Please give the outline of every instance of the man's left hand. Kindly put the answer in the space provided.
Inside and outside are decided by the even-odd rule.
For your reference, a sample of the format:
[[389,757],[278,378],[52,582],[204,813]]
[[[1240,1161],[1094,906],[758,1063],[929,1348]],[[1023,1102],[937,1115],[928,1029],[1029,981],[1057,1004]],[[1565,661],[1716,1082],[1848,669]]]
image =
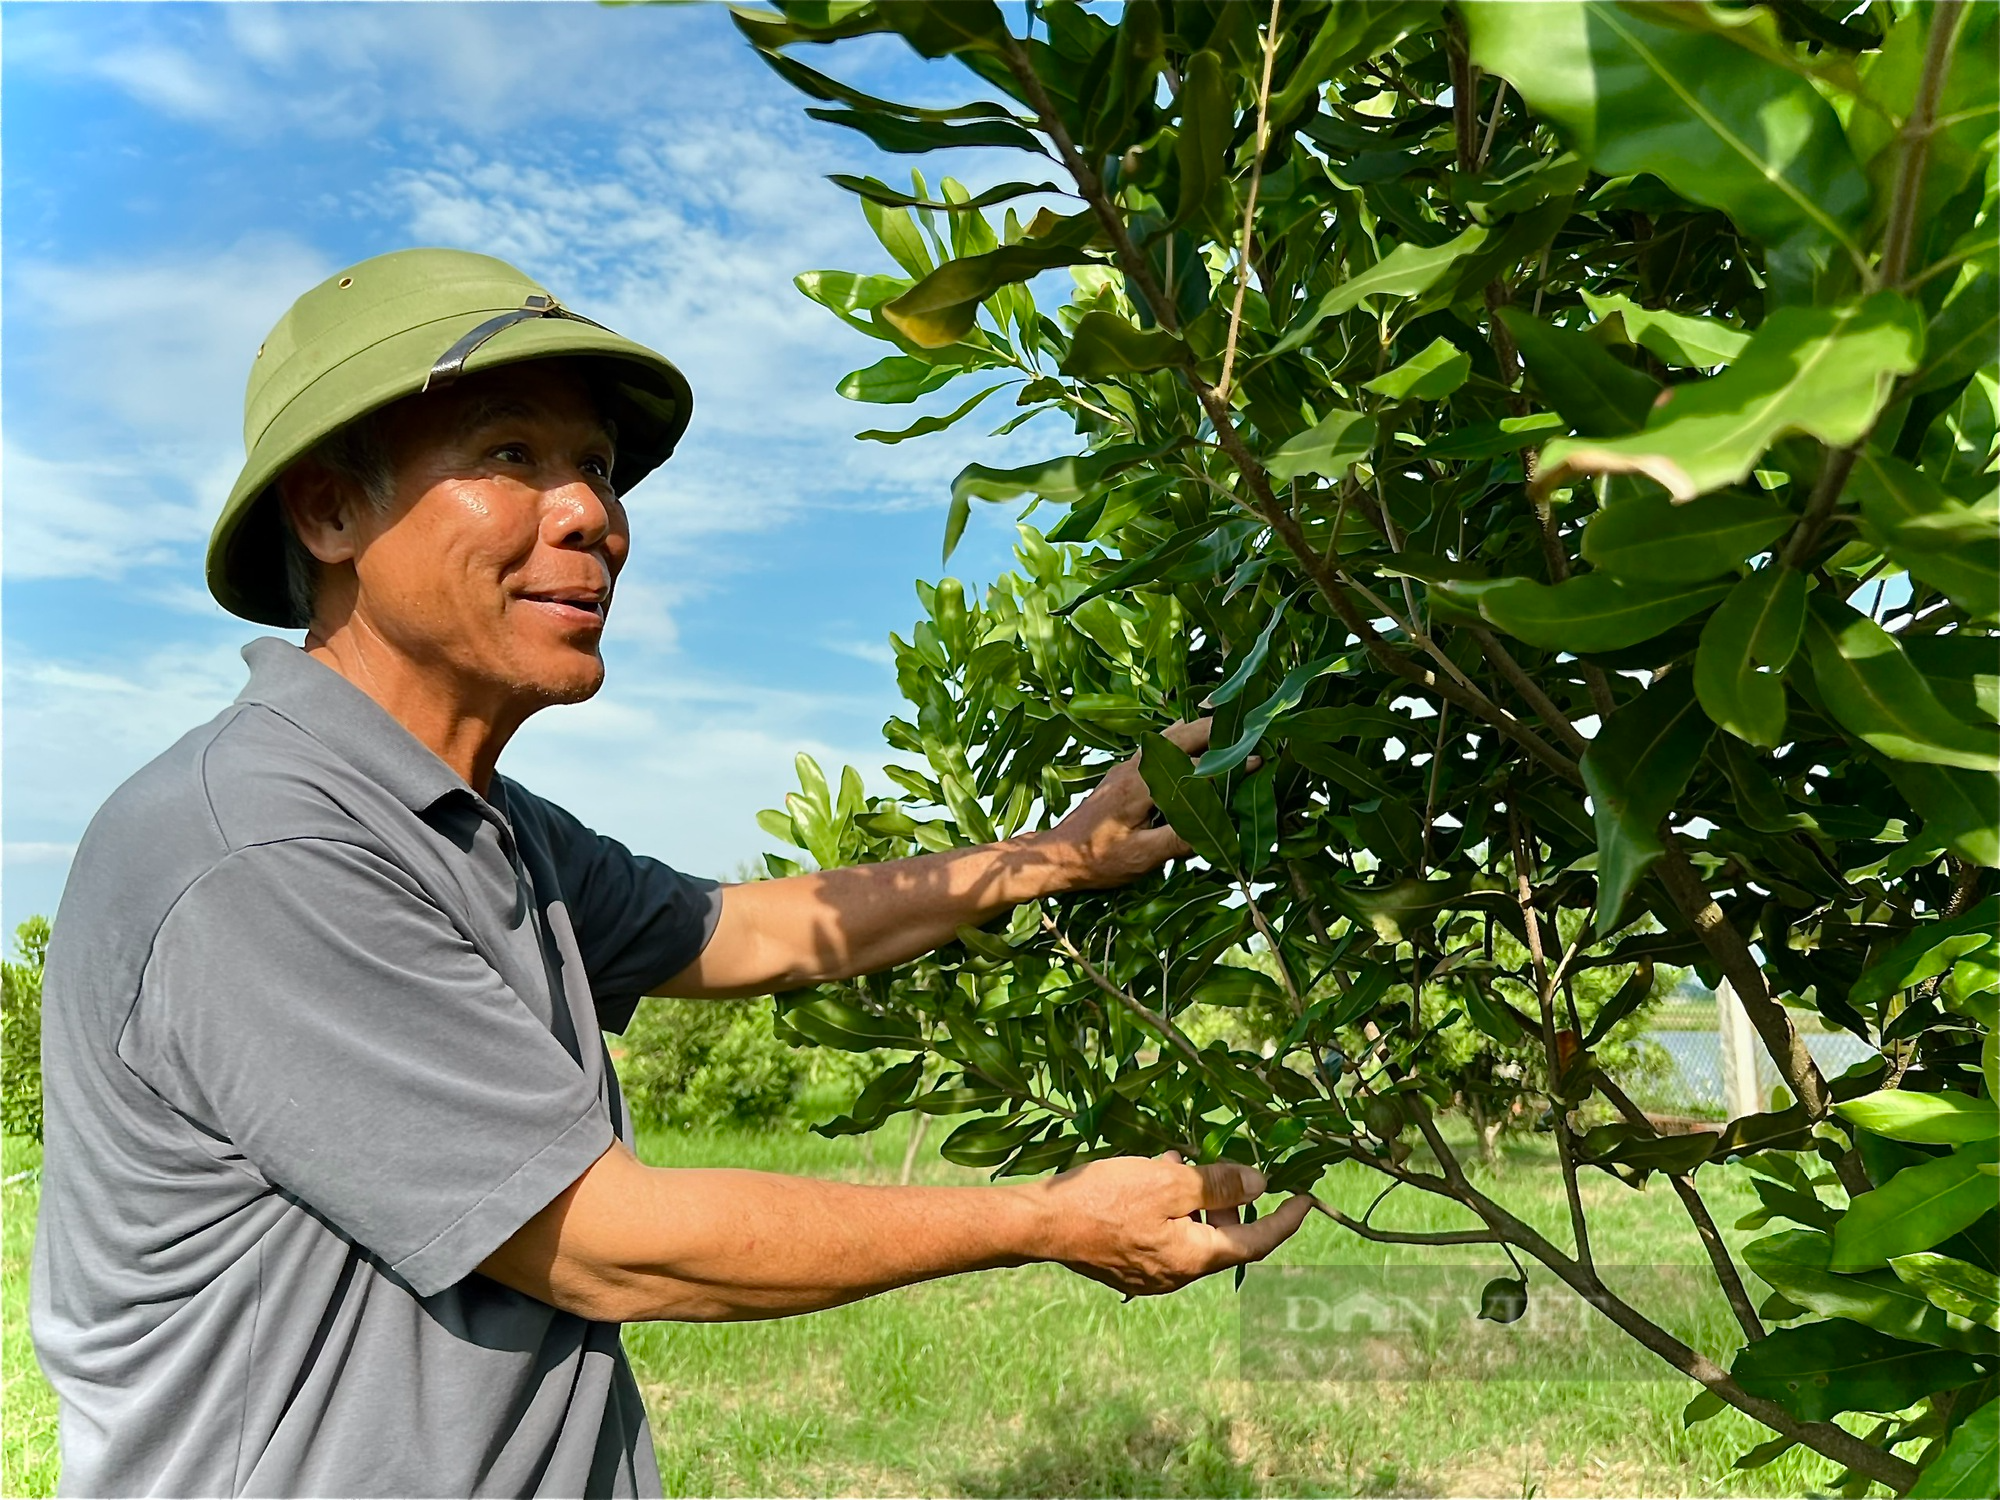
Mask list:
[[[1094,790],[1052,829],[1037,836],[1049,853],[1067,868],[1072,889],[1101,889],[1125,884],[1155,869],[1168,860],[1192,853],[1191,846],[1163,821],[1156,821],[1157,808],[1140,771],[1140,757],[1135,755],[1109,772]],[[1199,756],[1210,745],[1211,719],[1172,724],[1162,735],[1191,756]]]

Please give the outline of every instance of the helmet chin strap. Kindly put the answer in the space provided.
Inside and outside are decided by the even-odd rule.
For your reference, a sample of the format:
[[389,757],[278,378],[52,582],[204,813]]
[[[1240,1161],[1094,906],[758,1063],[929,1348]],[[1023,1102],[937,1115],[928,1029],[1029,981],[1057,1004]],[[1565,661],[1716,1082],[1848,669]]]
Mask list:
[[602,328],[606,326],[564,307],[555,299],[545,295],[533,294],[526,297],[521,307],[507,311],[477,325],[446,350],[429,370],[422,391],[426,392],[448,386],[462,376],[466,359],[497,333],[518,323],[532,319],[553,317],[569,319]]

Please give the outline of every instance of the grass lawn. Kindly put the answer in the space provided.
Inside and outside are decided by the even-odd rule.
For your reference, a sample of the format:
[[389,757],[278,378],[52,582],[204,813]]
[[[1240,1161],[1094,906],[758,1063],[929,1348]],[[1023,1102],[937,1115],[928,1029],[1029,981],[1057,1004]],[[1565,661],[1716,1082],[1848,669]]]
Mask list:
[[[1684,1432],[1678,1414],[1696,1387],[1677,1376],[1656,1381],[1451,1379],[1357,1382],[1240,1380],[1237,1295],[1223,1276],[1167,1298],[1131,1302],[1056,1267],[1032,1267],[934,1283],[810,1317],[754,1325],[633,1325],[625,1338],[646,1397],[669,1495],[1362,1495],[1471,1496],[1798,1495],[1825,1488],[1834,1466],[1797,1450],[1758,1471],[1734,1471],[1733,1459],[1769,1434],[1732,1411]],[[34,1364],[24,1325],[36,1186],[28,1179],[5,1187],[4,1494],[50,1495],[56,1478],[53,1399]],[[906,1136],[899,1121],[874,1139],[829,1141],[805,1134],[648,1133],[639,1144],[647,1160],[666,1165],[736,1165],[870,1181],[894,1181]],[[1602,1177],[1587,1183],[1601,1264],[1688,1262],[1692,1249],[1676,1201],[1664,1187],[1638,1194]],[[1564,1243],[1560,1182],[1538,1142],[1514,1147],[1491,1183],[1500,1199]],[[1482,1247],[1427,1251],[1368,1245],[1316,1216],[1280,1257],[1301,1264],[1487,1260]],[[1365,1209],[1379,1179],[1342,1167],[1319,1191],[1353,1214]],[[1702,1174],[1724,1232],[1755,1200],[1725,1173]],[[1449,1227],[1427,1202],[1399,1193],[1375,1218],[1393,1228]],[[8,1139],[4,1172],[11,1180],[39,1159],[32,1143]],[[920,1181],[981,1181],[926,1152]]]

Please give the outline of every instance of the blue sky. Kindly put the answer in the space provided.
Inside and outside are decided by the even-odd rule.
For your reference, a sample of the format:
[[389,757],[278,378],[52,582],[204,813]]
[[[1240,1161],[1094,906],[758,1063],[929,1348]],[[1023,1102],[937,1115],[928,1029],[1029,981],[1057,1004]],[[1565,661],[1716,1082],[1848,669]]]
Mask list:
[[[897,703],[885,639],[916,617],[911,579],[934,576],[948,480],[965,461],[1026,462],[1072,445],[1052,419],[996,441],[976,427],[900,447],[857,443],[850,434],[951,406],[951,392],[911,407],[859,407],[833,393],[838,376],[887,352],[800,297],[790,279],[804,268],[892,269],[830,170],[893,176],[908,164],[801,113],[802,101],[755,60],[717,5],[612,9],[562,4],[0,5],[0,438],[0,639],[5,861],[0,921],[53,911],[76,839],[119,781],[234,698],[244,676],[237,649],[263,630],[222,613],[200,583],[204,537],[241,459],[240,402],[251,353],[293,297],[346,263],[414,243],[459,246],[510,258],[580,309],[676,358],[696,390],[696,418],[678,457],[633,494],[635,543],[607,640],[608,687],[590,704],[543,714],[510,747],[502,767],[608,832],[687,869],[724,876],[768,846],[752,818],[790,789],[795,750],[874,771],[886,757],[878,728]],[[841,49],[862,86],[925,103],[963,95],[965,75],[886,42]],[[977,517],[953,570],[976,580],[1004,561],[1013,518],[990,508]],[[1017,154],[950,165],[974,184],[1023,175]]]

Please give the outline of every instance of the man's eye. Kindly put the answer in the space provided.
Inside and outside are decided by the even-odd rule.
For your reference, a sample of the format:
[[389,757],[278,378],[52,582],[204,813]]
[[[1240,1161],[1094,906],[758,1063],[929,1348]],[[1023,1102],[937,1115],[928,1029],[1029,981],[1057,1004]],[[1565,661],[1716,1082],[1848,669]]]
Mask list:
[[518,464],[528,463],[528,452],[524,445],[516,443],[501,446],[493,450],[493,456],[503,462]]
[[593,456],[583,460],[582,467],[585,472],[607,479],[611,477],[612,467],[610,460],[601,456]]

